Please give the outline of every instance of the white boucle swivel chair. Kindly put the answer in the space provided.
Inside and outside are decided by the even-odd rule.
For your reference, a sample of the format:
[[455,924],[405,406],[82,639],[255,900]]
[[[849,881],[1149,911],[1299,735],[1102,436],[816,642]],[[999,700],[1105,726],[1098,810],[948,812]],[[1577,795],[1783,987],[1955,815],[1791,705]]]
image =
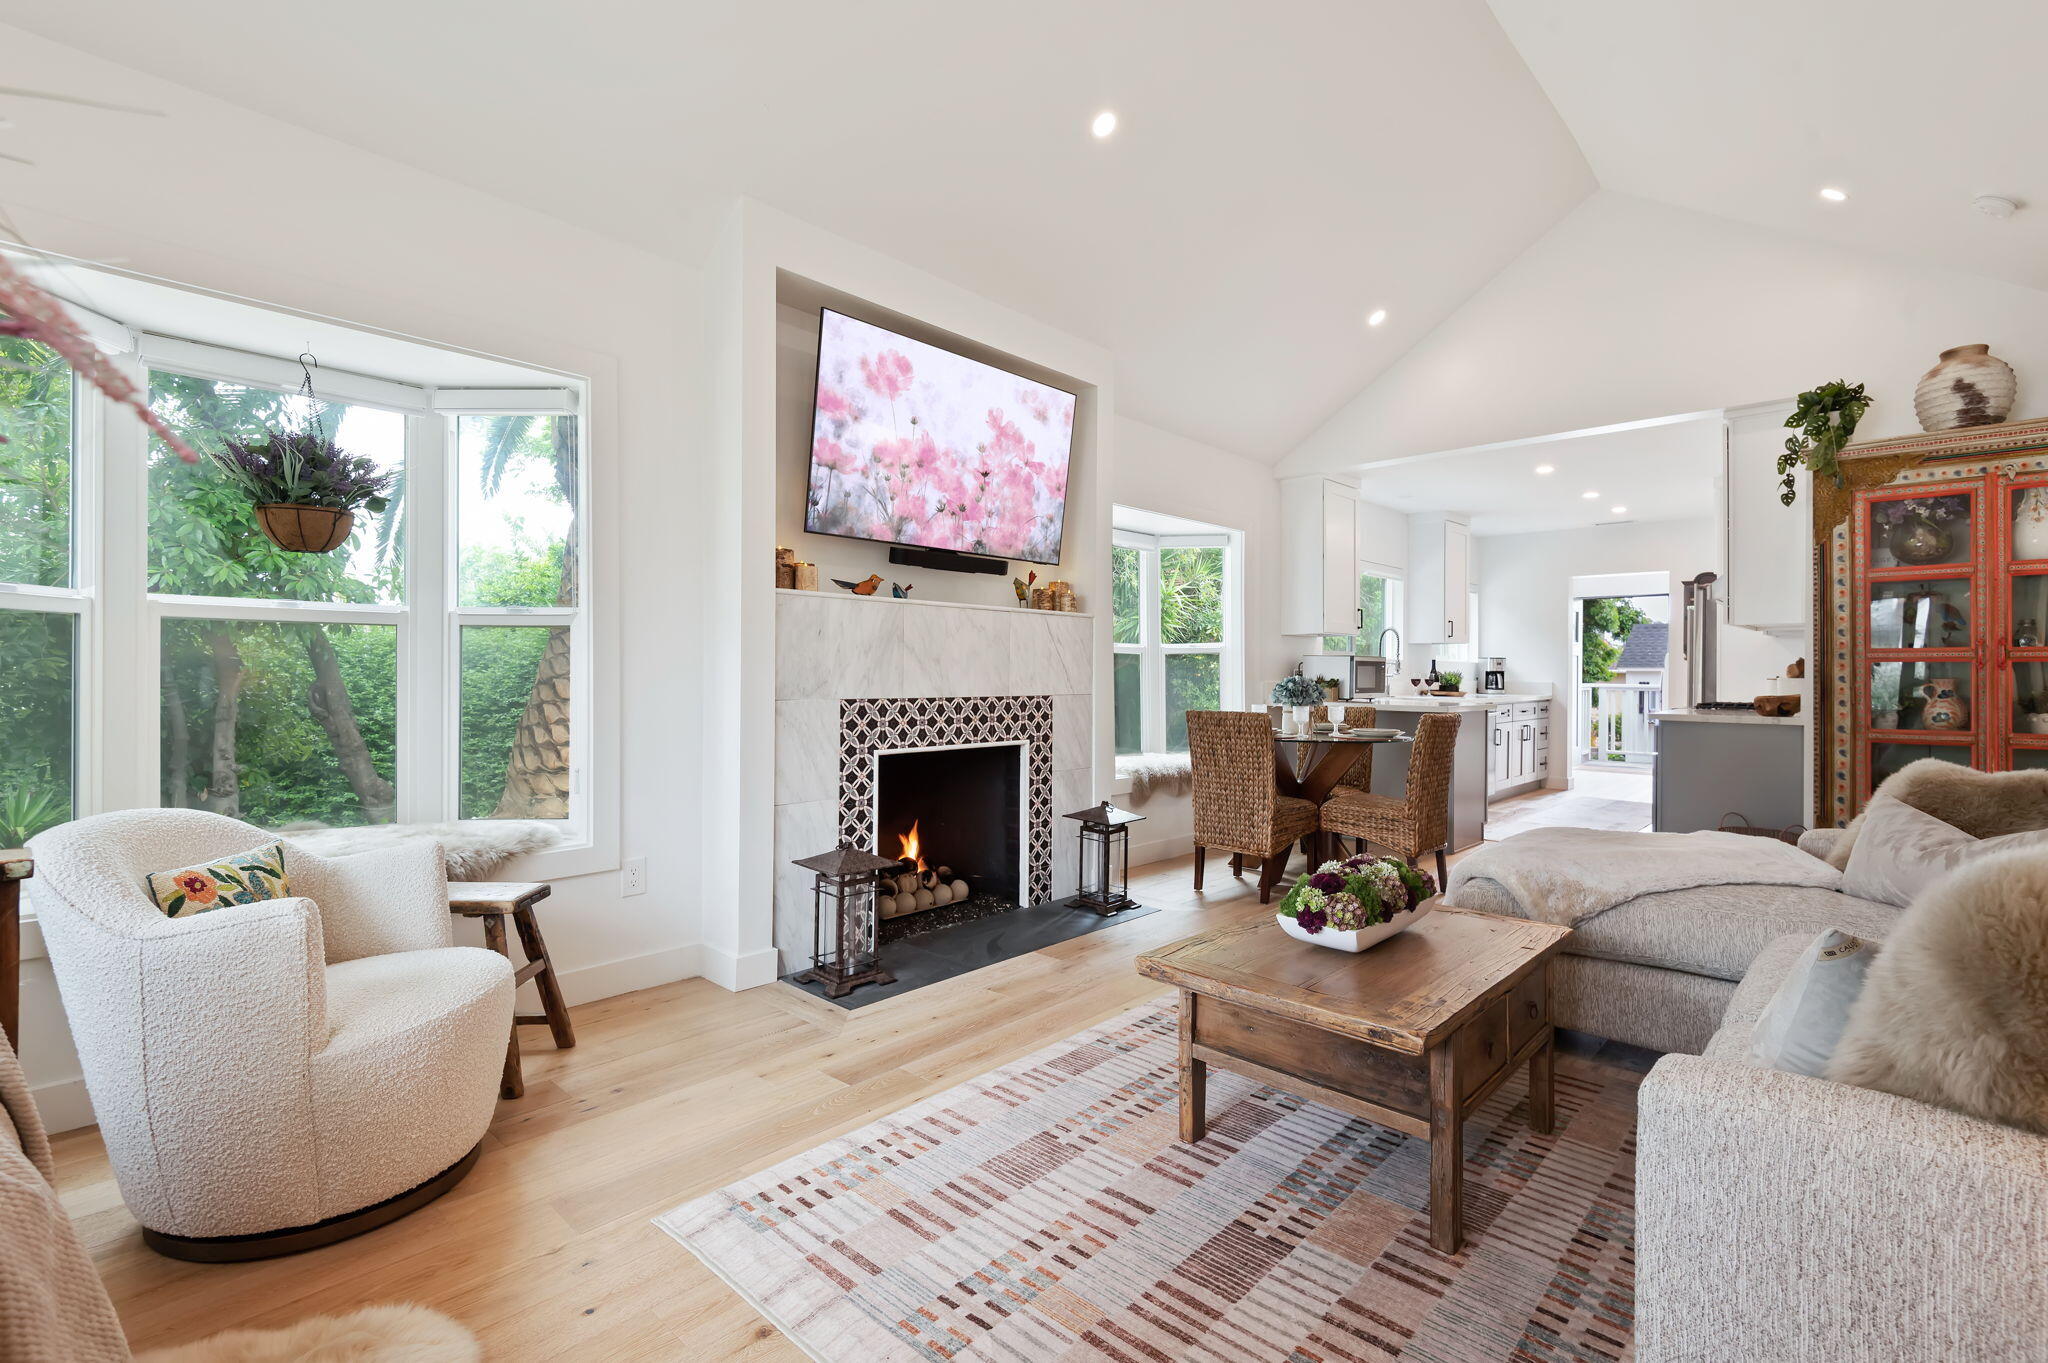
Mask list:
[[468,1172],[493,1113],[514,1009],[511,964],[496,952],[453,945],[441,849],[432,843],[327,859],[286,844],[285,868],[294,897],[167,919],[145,889],[148,873],[214,861],[276,840],[262,829],[202,810],[166,809],[110,813],[59,826],[33,839],[38,875],[33,898],[115,1176],[151,1247],[172,1257],[215,1262],[270,1257],[333,1242],[389,1222],[434,1199]]

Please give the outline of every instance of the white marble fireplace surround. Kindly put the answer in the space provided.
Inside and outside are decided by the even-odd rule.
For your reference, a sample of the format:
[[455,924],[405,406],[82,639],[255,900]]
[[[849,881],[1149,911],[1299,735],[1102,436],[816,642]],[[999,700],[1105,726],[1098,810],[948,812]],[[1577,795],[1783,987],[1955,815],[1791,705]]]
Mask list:
[[775,859],[774,896],[775,940],[784,974],[808,962],[812,930],[811,877],[790,862],[837,846],[840,823],[839,723],[842,700],[973,697],[1048,697],[1051,709],[1052,893],[1056,897],[1075,893],[1077,877],[1072,827],[1058,816],[1092,803],[1094,617],[940,602],[856,597],[835,588],[825,592],[776,591]]

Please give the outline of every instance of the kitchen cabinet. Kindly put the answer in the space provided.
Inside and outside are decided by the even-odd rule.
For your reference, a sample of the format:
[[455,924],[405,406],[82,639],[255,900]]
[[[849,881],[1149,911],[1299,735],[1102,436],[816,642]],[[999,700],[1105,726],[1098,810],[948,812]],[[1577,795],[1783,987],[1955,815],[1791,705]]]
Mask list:
[[1414,642],[1461,644],[1471,642],[1469,594],[1471,580],[1469,524],[1441,514],[1427,513],[1410,517],[1407,617]]
[[1491,801],[1540,787],[1547,781],[1549,758],[1549,705],[1544,702],[1497,703],[1487,713],[1488,765],[1488,796]]
[[1779,829],[1802,823],[1804,756],[1807,732],[1803,718],[1762,717],[1745,711],[1667,712],[1652,717],[1656,757],[1653,780],[1653,831],[1686,832],[1718,829],[1729,816],[1739,816],[1754,827]]
[[1720,588],[1728,623],[1769,632],[1803,633],[1807,621],[1810,551],[1808,517],[1782,504],[1776,463],[1786,440],[1785,418],[1794,410],[1792,402],[1780,402],[1729,410],[1724,414],[1720,496],[1724,539]]
[[1354,634],[1358,630],[1357,513],[1355,489],[1345,484],[1316,475],[1282,482],[1283,574],[1281,634],[1301,636]]

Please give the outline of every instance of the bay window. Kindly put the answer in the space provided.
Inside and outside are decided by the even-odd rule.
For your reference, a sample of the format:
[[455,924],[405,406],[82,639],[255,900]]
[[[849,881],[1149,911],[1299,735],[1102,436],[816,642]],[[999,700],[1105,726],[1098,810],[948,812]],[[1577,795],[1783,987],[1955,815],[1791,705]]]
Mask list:
[[1112,546],[1113,682],[1116,754],[1187,752],[1186,711],[1232,707],[1242,704],[1241,595],[1235,535],[1219,528],[1168,534],[1128,527],[1166,520],[1120,509]]
[[0,627],[0,846],[77,815],[146,802],[214,810],[269,828],[503,818],[555,821],[569,848],[589,843],[592,833],[584,773],[590,658],[583,522],[587,498],[580,388],[537,370],[534,387],[456,388],[315,369],[315,401],[300,396],[295,361],[139,334],[115,358],[149,394],[152,410],[197,449],[273,430],[318,429],[393,478],[385,511],[357,510],[351,538],[330,554],[286,553],[263,535],[247,497],[206,462],[186,465],[34,343],[0,338],[0,345]]

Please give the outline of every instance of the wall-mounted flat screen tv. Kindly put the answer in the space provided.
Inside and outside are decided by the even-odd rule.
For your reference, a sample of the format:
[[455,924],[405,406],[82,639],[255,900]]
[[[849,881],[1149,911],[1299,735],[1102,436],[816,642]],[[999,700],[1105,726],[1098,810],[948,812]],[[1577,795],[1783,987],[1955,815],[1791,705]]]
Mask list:
[[1060,560],[1067,481],[1075,413],[1075,395],[828,309],[822,311],[805,529],[815,533],[1049,564]]

